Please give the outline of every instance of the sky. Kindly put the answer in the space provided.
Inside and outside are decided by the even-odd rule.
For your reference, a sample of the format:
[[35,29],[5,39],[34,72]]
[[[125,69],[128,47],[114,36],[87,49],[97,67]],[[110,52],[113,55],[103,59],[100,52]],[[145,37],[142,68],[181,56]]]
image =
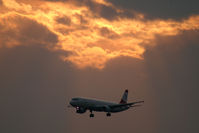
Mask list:
[[[37,0],[33,1],[29,0],[0,0],[0,103],[1,107],[0,114],[0,132],[13,133],[47,133],[94,132],[98,133],[105,132],[113,132],[118,133],[122,132],[151,133],[174,133],[178,132],[185,133],[189,132],[194,133],[198,133],[199,111],[198,101],[199,85],[199,5],[197,0],[120,0]],[[95,113],[95,118],[89,119],[89,111],[81,115],[75,113],[75,109],[67,108],[71,98],[77,96],[94,98],[117,102],[119,102],[122,95],[125,89],[129,90],[129,101],[144,100],[145,102],[143,106],[131,109],[127,111],[115,114],[107,118],[105,113]]]

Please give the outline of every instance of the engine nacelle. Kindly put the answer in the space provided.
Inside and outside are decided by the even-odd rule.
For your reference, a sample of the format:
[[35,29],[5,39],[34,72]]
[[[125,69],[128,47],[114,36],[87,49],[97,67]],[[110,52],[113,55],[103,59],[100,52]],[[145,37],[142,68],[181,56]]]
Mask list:
[[76,113],[80,113],[81,114],[86,112],[86,109],[85,108],[77,107],[76,108]]

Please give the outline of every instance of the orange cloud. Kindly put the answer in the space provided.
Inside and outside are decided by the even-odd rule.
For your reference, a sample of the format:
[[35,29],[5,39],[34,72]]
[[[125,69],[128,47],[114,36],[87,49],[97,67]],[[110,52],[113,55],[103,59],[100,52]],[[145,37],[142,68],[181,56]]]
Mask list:
[[[116,19],[110,20],[104,18],[92,11],[85,5],[79,5],[73,1],[63,2],[56,2],[36,1],[33,3],[21,3],[14,0],[2,0],[6,12],[2,12],[0,15],[0,19],[1,21],[6,19],[6,23],[8,23],[10,29],[11,28],[16,25],[9,20],[9,19],[17,16],[21,16],[35,21],[40,24],[46,27],[47,29],[58,37],[56,44],[48,48],[55,50],[60,49],[71,52],[70,56],[60,57],[65,61],[69,61],[73,63],[79,68],[92,67],[101,69],[105,67],[106,62],[114,58],[121,56],[130,56],[128,57],[143,59],[143,54],[145,51],[145,47],[150,46],[156,45],[156,35],[167,36],[174,36],[179,34],[185,30],[199,30],[199,16],[191,16],[188,18],[181,21],[167,20],[148,20],[144,19],[144,14],[137,14],[137,16],[133,18],[124,18],[118,15]],[[123,12],[104,0],[93,0],[94,3],[113,8],[117,14],[118,13]],[[11,42],[5,44],[14,46],[16,45],[20,45],[20,40],[12,40]],[[6,34],[0,41],[6,41]],[[97,10],[103,10],[102,8]]]

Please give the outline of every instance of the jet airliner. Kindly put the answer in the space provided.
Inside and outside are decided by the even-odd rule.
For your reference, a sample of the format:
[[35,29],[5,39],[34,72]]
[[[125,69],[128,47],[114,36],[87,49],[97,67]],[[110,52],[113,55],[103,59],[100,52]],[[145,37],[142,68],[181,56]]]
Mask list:
[[120,102],[118,103],[109,102],[105,101],[92,99],[82,98],[76,97],[78,98],[72,98],[70,102],[70,105],[76,109],[76,113],[82,114],[86,112],[88,109],[90,112],[90,117],[94,117],[93,111],[102,112],[106,112],[106,114],[108,117],[112,115],[110,114],[113,113],[124,111],[132,107],[141,106],[141,105],[137,103],[142,103],[145,101],[139,101],[127,103],[128,91],[129,90],[125,90],[125,91],[122,97]]

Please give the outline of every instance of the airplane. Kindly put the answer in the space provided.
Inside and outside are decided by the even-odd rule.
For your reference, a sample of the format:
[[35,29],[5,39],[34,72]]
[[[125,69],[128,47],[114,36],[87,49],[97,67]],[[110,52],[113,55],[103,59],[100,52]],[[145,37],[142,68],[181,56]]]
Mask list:
[[107,117],[110,117],[112,112],[113,113],[124,111],[127,110],[132,107],[142,106],[140,104],[138,105],[136,104],[141,103],[145,102],[143,101],[139,101],[127,103],[128,91],[129,90],[125,90],[125,91],[122,97],[120,102],[118,103],[109,102],[100,100],[92,99],[82,98],[76,97],[78,98],[72,98],[70,102],[70,105],[76,109],[76,113],[82,114],[86,112],[88,109],[90,112],[90,117],[94,117],[93,111],[100,112],[106,112]]

